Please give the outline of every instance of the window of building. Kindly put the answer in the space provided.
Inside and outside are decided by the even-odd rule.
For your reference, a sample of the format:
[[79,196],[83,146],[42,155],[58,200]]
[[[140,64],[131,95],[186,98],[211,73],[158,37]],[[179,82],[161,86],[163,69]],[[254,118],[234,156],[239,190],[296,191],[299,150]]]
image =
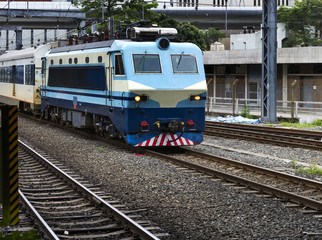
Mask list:
[[288,73],[291,74],[295,74],[300,73],[300,66],[297,64],[289,64],[288,67]]
[[98,62],[101,63],[102,61],[102,56],[99,56],[98,58]]
[[55,64],[54,63],[54,60],[53,59],[50,61],[51,65]]
[[322,63],[318,63],[314,64],[314,71],[313,69],[314,73],[315,74],[322,74]]
[[63,62],[63,60],[61,58],[59,61],[60,66]]
[[135,73],[161,73],[161,67],[159,54],[149,54],[143,53],[145,54],[133,54],[133,60]]
[[72,58],[69,58],[69,64],[72,64]]
[[89,57],[86,57],[85,60],[86,63],[89,63]]
[[74,58],[74,63],[77,64],[78,63],[78,59],[76,58]]

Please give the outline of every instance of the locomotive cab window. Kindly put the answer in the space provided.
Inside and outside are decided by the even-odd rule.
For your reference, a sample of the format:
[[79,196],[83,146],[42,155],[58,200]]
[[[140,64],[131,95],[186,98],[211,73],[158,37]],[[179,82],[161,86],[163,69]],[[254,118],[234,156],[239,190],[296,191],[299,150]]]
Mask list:
[[133,54],[133,59],[134,69],[135,73],[162,73],[161,68],[160,59],[159,54],[149,54],[143,53],[145,54]]
[[115,68],[115,75],[122,75],[124,76],[125,74],[123,60],[123,58],[121,54],[115,54],[114,62]]
[[175,54],[171,55],[171,59],[173,71],[173,73],[181,73],[185,74],[198,73],[198,68],[196,58],[194,55],[186,54],[182,54]]

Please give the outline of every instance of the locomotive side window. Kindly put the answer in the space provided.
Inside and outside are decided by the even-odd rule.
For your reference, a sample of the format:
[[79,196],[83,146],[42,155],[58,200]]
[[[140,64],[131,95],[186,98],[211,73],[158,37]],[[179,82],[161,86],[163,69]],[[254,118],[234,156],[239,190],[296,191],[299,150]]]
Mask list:
[[158,54],[149,54],[143,53],[145,54],[133,54],[133,60],[135,73],[162,73],[161,69],[160,58]]
[[173,54],[171,55],[171,59],[173,71],[173,73],[181,73],[185,74],[198,73],[198,70],[196,58],[194,55],[185,54],[181,53],[183,54]]
[[115,75],[123,75],[124,77],[125,73],[124,68],[123,59],[121,54],[116,54],[115,57],[115,64],[114,62],[115,68]]
[[105,70],[104,66],[88,66],[84,67],[76,66],[72,66],[64,67],[60,66],[56,67],[56,66],[49,67],[48,86],[57,87],[75,88],[79,89],[102,90],[106,90],[106,79]]
[[33,64],[29,65],[26,65],[25,68],[25,84],[28,85],[35,85],[35,65]]

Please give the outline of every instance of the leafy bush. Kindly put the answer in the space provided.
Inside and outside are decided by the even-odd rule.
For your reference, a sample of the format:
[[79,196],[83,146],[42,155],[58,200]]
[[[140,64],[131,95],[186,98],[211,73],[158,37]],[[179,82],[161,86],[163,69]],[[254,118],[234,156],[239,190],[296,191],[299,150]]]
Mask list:
[[3,235],[3,233],[0,233],[0,239],[9,240],[40,240],[41,238],[37,231],[35,230],[31,230],[28,232],[22,233],[18,231],[15,231],[10,234],[6,235]]
[[254,115],[253,117],[250,113],[251,108],[249,106],[248,108],[246,103],[247,102],[245,102],[240,114],[240,116],[251,119],[254,119]]

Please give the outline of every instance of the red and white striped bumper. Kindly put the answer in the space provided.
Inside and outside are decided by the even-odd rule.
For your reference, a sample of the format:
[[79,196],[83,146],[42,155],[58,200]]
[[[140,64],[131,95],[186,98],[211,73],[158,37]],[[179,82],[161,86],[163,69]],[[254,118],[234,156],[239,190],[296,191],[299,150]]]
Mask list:
[[150,146],[179,146],[191,145],[195,145],[199,144],[192,141],[182,137],[180,137],[176,134],[161,134],[157,136],[147,140],[143,142],[136,145],[137,146],[141,147]]

